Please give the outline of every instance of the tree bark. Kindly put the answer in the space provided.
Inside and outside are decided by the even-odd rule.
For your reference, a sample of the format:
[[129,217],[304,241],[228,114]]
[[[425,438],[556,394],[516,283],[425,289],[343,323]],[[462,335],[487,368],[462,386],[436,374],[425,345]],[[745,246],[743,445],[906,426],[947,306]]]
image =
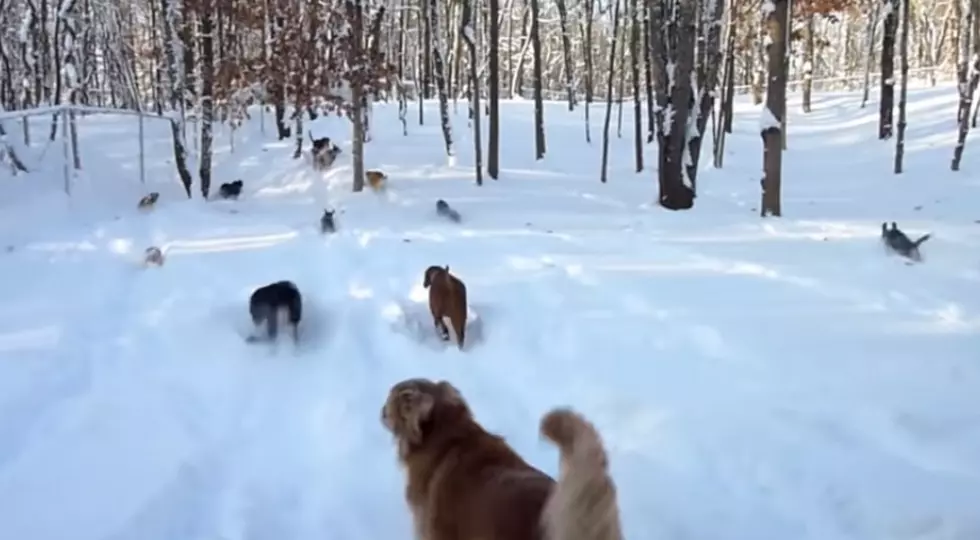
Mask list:
[[895,8],[895,0],[886,0],[885,8],[886,14],[884,22],[881,57],[881,95],[879,107],[879,139],[883,140],[891,138],[893,133],[894,85],[894,53],[898,19]]
[[764,147],[763,156],[764,176],[761,183],[762,195],[760,210],[760,216],[781,216],[781,186],[782,142],[781,123],[785,115],[786,73],[786,50],[788,23],[788,0],[772,0],[772,7],[765,16],[769,34],[768,48],[768,80],[766,96],[766,103],[760,128]]
[[530,37],[533,51],[534,97],[535,155],[537,160],[543,159],[546,153],[545,128],[543,97],[542,55],[540,35],[539,0],[530,0],[531,20]]
[[499,74],[500,70],[499,53],[500,32],[499,13],[500,9],[499,0],[488,0],[489,4],[489,78],[489,135],[487,172],[490,177],[496,180],[499,176],[499,91],[500,87]]

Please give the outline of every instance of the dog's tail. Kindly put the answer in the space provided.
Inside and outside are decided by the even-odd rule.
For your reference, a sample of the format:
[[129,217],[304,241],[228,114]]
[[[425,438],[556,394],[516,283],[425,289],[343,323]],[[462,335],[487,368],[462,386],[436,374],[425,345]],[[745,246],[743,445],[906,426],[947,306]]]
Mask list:
[[924,242],[928,240],[931,236],[932,235],[927,233],[913,242],[913,247],[918,247]]
[[548,540],[623,540],[615,485],[608,472],[608,460],[602,441],[595,427],[581,415],[567,408],[557,408],[543,416],[540,426],[540,433],[559,447],[561,470],[557,485],[550,497],[542,517]]

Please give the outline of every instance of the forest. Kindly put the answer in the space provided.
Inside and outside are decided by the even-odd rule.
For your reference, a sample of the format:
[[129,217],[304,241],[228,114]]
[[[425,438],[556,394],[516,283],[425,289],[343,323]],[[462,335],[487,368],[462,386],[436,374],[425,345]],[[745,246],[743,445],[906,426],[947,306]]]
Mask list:
[[[363,144],[370,143],[371,103],[397,100],[406,136],[410,124],[441,123],[447,158],[453,160],[455,141],[449,119],[449,107],[467,106],[476,145],[475,182],[500,177],[498,101],[516,98],[534,100],[534,153],[538,160],[548,157],[548,125],[542,104],[546,100],[566,101],[569,110],[582,110],[583,138],[602,147],[601,181],[606,183],[608,142],[613,118],[618,115],[616,135],[622,137],[622,108],[632,107],[635,170],[656,176],[659,205],[670,210],[692,209],[697,193],[697,176],[707,136],[711,136],[714,167],[723,167],[725,135],[732,130],[734,96],[746,93],[765,108],[761,125],[761,214],[779,216],[782,160],[793,144],[786,92],[802,92],[802,115],[812,112],[811,95],[821,90],[862,89],[865,103],[878,94],[878,139],[895,141],[893,172],[902,172],[906,93],[910,76],[934,85],[940,80],[957,80],[959,139],[952,151],[950,168],[958,170],[968,132],[978,122],[973,100],[980,77],[980,0],[668,0],[661,2],[633,0],[451,0],[259,0],[0,0],[0,103],[8,113],[0,127],[5,152],[17,169],[25,170],[10,136],[19,130],[18,139],[70,137],[76,146],[75,115],[120,109],[170,120],[176,171],[188,197],[211,190],[211,147],[215,124],[238,125],[248,117],[247,107],[260,103],[274,110],[278,139],[294,138],[298,158],[304,144],[304,121],[325,114],[346,114],[352,125],[353,190],[364,187]],[[11,113],[54,106],[50,133],[34,134]],[[420,99],[438,99],[441,118],[425,118]],[[590,118],[591,104],[605,104],[602,118]],[[487,141],[482,141],[481,121],[487,121]],[[195,137],[196,152],[189,152],[189,137]]]

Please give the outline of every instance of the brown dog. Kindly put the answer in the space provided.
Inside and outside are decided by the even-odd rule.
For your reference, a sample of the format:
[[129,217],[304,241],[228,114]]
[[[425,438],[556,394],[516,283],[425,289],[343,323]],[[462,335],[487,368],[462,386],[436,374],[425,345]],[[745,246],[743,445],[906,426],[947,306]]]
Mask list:
[[384,190],[387,186],[387,175],[383,172],[379,170],[368,170],[365,174],[368,185],[373,190],[377,192]]
[[429,305],[436,329],[443,340],[449,341],[449,331],[443,318],[448,317],[456,333],[458,346],[461,351],[464,343],[467,314],[467,296],[465,284],[449,272],[449,267],[430,266],[424,273],[423,286],[429,289]]
[[606,471],[605,451],[593,427],[579,415],[563,409],[552,411],[542,420],[542,434],[556,442],[561,452],[562,473],[558,482],[526,462],[500,437],[485,431],[476,421],[458,390],[447,381],[436,382],[424,379],[408,379],[393,386],[381,412],[382,422],[397,440],[399,459],[407,473],[406,498],[413,515],[418,540],[621,540],[616,493]]

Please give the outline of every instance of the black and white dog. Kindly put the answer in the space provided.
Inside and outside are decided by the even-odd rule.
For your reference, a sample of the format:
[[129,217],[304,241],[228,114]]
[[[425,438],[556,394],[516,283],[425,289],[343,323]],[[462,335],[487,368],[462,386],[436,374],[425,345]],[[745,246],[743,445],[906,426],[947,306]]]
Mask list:
[[921,256],[919,248],[921,244],[930,238],[932,234],[926,234],[914,241],[911,240],[905,233],[898,229],[896,223],[892,221],[890,230],[885,222],[883,222],[881,235],[882,241],[889,250],[917,262],[921,261]]
[[[256,330],[264,323],[266,328],[266,340],[275,341],[278,335],[278,327],[281,313],[285,312],[285,318],[291,327],[291,331],[294,342],[298,344],[298,325],[302,317],[302,297],[296,285],[292,281],[283,280],[258,288],[252,293],[249,303],[249,311]],[[263,339],[253,334],[246,341],[255,342]]]
[[312,142],[312,148],[311,153],[313,165],[315,170],[325,170],[331,166],[341,152],[340,148],[331,142],[330,137],[326,137],[315,139],[310,132],[310,138]]

